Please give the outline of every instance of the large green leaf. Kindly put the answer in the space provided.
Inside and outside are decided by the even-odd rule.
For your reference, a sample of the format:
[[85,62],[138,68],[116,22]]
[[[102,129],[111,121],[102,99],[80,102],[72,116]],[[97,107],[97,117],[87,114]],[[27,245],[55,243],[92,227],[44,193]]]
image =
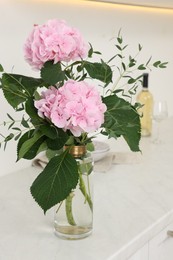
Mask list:
[[86,61],[84,61],[82,65],[86,70],[90,76],[91,77],[94,79],[100,80],[101,81],[107,84],[108,85],[111,81],[112,83],[112,71],[109,65],[108,65],[102,61],[101,63],[96,63],[98,62],[93,63]]
[[140,119],[138,114],[136,110],[130,103],[119,97],[115,95],[114,95],[103,98],[103,102],[105,103],[107,107],[107,111],[105,113],[105,121],[103,125],[104,128],[105,126],[105,130],[109,137],[113,137],[116,138],[122,135],[126,141],[132,151],[140,151],[139,146],[140,136],[141,138],[140,129],[141,131],[140,123]]
[[46,143],[49,149],[54,150],[58,150],[62,148],[65,144],[69,137],[68,134],[61,129],[57,128],[54,125],[46,123],[42,125],[39,128],[42,133],[46,136],[47,136],[46,141]]
[[25,102],[26,101],[28,97],[32,96],[34,92],[38,86],[41,86],[43,80],[30,77],[22,76],[24,75],[10,74],[4,73],[2,77],[2,87],[4,95],[7,100],[12,107],[15,108],[21,103]]
[[44,120],[39,116],[38,115],[38,111],[35,107],[34,104],[34,100],[32,98],[28,98],[27,102],[26,100],[25,109],[26,113],[28,114],[30,118],[33,125],[37,125],[41,124]]
[[31,189],[31,193],[35,200],[45,212],[52,207],[66,198],[70,194],[71,190],[75,188],[78,182],[78,169],[77,164],[74,158],[66,151],[61,154],[61,155],[53,157],[49,162],[45,168],[32,184]]
[[41,76],[45,82],[51,85],[55,85],[58,82],[64,81],[65,77],[65,74],[63,70],[62,72],[61,65],[60,63],[53,64],[53,62],[51,61],[47,61],[49,62],[46,62],[41,70]]
[[27,132],[20,138],[20,139],[18,143],[17,151],[18,155],[18,160],[22,158],[29,159],[33,159],[37,154],[41,146],[44,142],[45,140],[45,136],[39,131],[31,130]]
[[46,139],[46,142],[49,149],[54,150],[58,150],[62,148],[65,144],[67,141],[69,137],[63,130],[59,129],[58,130],[58,134],[55,139]]

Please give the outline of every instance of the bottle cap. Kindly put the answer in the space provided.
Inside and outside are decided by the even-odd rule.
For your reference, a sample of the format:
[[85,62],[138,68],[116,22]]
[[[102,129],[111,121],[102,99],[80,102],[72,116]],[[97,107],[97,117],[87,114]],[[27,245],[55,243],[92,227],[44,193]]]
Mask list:
[[144,88],[148,88],[148,78],[149,74],[148,73],[144,73],[143,76],[143,86]]

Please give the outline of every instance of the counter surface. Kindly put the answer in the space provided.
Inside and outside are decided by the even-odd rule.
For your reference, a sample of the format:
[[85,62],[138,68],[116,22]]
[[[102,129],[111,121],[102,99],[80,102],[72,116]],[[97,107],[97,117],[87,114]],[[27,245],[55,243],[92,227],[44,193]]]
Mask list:
[[[29,187],[40,171],[40,168],[32,166],[22,170],[0,177],[0,260],[63,260],[124,260],[141,247],[165,227],[173,221],[173,123],[173,118],[169,118],[162,126],[162,135],[163,143],[157,145],[152,143],[150,138],[142,138],[141,143],[142,154],[130,152],[125,144],[122,140],[115,141],[109,140],[111,151],[128,155],[128,160],[123,163],[115,163],[106,173],[94,172],[94,228],[92,236],[76,241],[69,241],[60,239],[55,236],[53,229],[53,210],[49,210],[45,216],[42,211],[34,201],[30,194]],[[133,156],[133,160],[129,160],[130,156]]]

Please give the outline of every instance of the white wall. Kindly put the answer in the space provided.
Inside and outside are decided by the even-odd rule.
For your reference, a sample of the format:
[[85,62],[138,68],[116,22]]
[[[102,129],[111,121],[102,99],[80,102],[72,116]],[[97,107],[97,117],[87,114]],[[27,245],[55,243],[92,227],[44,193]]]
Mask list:
[[[33,72],[29,66],[24,60],[22,50],[24,41],[32,29],[34,23],[42,24],[48,19],[56,18],[60,19],[64,19],[71,25],[78,28],[88,42],[91,42],[95,49],[102,51],[105,55],[105,59],[111,57],[114,53],[113,41],[110,41],[111,38],[116,36],[121,27],[124,40],[129,44],[129,50],[130,54],[136,53],[138,43],[142,43],[143,47],[141,58],[145,61],[152,55],[154,60],[160,59],[164,61],[169,61],[169,65],[167,69],[163,70],[153,70],[150,74],[150,88],[155,98],[161,97],[167,100],[169,109],[169,114],[173,115],[173,106],[172,102],[173,92],[173,82],[172,78],[173,66],[173,11],[157,9],[139,8],[122,6],[118,5],[81,1],[64,0],[60,1],[56,0],[52,1],[34,1],[0,0],[0,62],[4,67],[6,71],[12,71],[16,73],[36,76],[38,74]],[[7,146],[6,153],[1,148],[0,155],[0,164],[1,168],[0,175],[5,174],[19,168],[24,167],[32,162],[28,161],[22,161],[15,164],[16,156],[16,144],[12,143]],[[14,115],[11,109],[4,99],[2,93],[0,93],[0,106],[1,110],[0,117],[0,123],[7,119],[6,112]],[[1,126],[0,133],[4,132]]]

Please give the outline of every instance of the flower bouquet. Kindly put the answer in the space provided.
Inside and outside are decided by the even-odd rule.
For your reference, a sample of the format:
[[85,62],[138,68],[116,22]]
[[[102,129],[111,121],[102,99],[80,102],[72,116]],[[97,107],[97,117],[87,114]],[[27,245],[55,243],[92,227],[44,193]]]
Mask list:
[[[33,160],[40,152],[45,151],[49,158],[48,164],[38,176],[31,186],[31,193],[34,199],[45,212],[58,203],[60,209],[66,200],[66,212],[68,223],[72,226],[76,225],[72,213],[72,206],[73,192],[78,185],[85,202],[92,212],[92,200],[90,194],[88,178],[91,174],[93,165],[90,159],[85,159],[88,150],[92,148],[92,139],[99,133],[115,139],[123,137],[132,151],[140,151],[139,145],[140,137],[140,118],[138,112],[139,104],[132,104],[131,98],[140,83],[143,71],[151,67],[164,68],[167,64],[160,61],[152,62],[149,58],[146,63],[138,64],[136,56],[125,58],[124,53],[127,47],[124,43],[120,31],[115,40],[116,53],[105,63],[100,52],[94,50],[91,44],[86,43],[78,30],[67,25],[65,21],[53,19],[42,25],[35,25],[24,45],[24,57],[33,69],[40,71],[38,78],[5,72],[2,65],[0,65],[1,79],[1,88],[6,99],[16,112],[21,115],[21,111],[25,112],[18,127],[16,120],[8,114],[10,121],[3,124],[9,128],[9,134],[5,136],[1,134],[3,138],[4,148],[11,139],[17,141],[17,160],[23,159]],[[114,72],[114,60],[118,70]],[[117,87],[123,79],[123,87]],[[142,49],[139,44],[138,55]],[[83,176],[87,178],[87,183],[84,182]],[[98,61],[92,61],[96,55]],[[139,72],[135,78],[134,71]],[[115,82],[114,73],[118,75]]]

